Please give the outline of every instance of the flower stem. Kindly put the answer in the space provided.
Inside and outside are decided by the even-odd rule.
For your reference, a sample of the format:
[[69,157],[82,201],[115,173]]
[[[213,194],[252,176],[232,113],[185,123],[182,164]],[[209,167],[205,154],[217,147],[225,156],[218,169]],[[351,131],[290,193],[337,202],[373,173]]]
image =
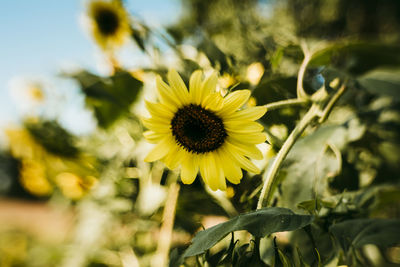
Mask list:
[[308,98],[308,94],[305,91],[303,85],[304,76],[307,68],[307,66],[310,61],[312,57],[312,54],[307,47],[307,46],[304,41],[301,46],[302,46],[303,51],[304,55],[304,59],[303,60],[298,73],[297,86],[297,97],[301,99],[306,99]]
[[303,105],[307,103],[308,103],[308,101],[304,99],[300,99],[296,98],[294,99],[290,99],[279,101],[264,105],[267,109],[267,111],[273,110],[290,106],[295,105]]
[[[282,146],[272,164],[268,169],[265,177],[263,186],[257,206],[257,210],[268,204],[272,196],[273,191],[273,187],[276,181],[277,173],[281,165],[292,147],[296,141],[301,135],[306,127],[318,116],[318,110],[319,110],[317,105],[312,105],[308,111],[293,130]],[[264,198],[265,200],[266,203],[264,203]]]
[[162,225],[160,229],[160,233],[156,252],[152,260],[153,266],[166,266],[168,261],[169,250],[170,250],[172,236],[174,223],[177,204],[179,194],[180,186],[176,182],[172,182],[168,190],[168,194],[164,209],[163,217],[162,221],[163,221]]
[[331,97],[329,101],[323,109],[321,114],[321,106],[324,106],[324,103],[314,103],[308,111],[293,130],[282,146],[272,164],[265,174],[264,183],[261,192],[259,200],[257,205],[257,209],[261,209],[264,205],[268,205],[272,195],[274,187],[277,177],[277,173],[280,167],[290,150],[293,146],[296,141],[301,135],[307,126],[315,119],[319,117],[318,123],[322,123],[326,120],[334,106],[340,98],[344,93],[347,88],[347,81],[345,81],[335,94]]

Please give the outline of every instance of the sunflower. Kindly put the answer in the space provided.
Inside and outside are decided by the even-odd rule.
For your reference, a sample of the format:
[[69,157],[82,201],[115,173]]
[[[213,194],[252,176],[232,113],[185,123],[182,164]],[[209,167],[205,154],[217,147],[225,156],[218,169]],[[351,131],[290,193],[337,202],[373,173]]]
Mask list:
[[120,1],[116,0],[107,1],[103,0],[94,0],[89,2],[88,11],[88,15],[90,20],[90,24],[93,36],[97,43],[105,50],[109,50],[122,45],[130,34],[131,32],[128,14],[123,7]]
[[146,157],[145,161],[150,162],[160,160],[170,169],[174,169],[180,166],[181,170],[180,176],[183,183],[190,184],[194,181],[199,170],[203,180],[214,191],[218,189],[226,190],[226,183],[225,176],[232,184],[238,184],[243,176],[241,168],[254,173],[261,172],[248,158],[262,159],[262,153],[255,145],[266,141],[266,135],[263,131],[263,126],[254,121],[265,115],[266,108],[262,106],[240,109],[248,100],[251,94],[249,90],[237,90],[223,97],[216,89],[218,76],[214,73],[203,81],[201,71],[195,71],[191,76],[188,91],[184,82],[176,71],[172,70],[168,74],[169,86],[158,76],[156,81],[159,103],[145,102],[151,117],[142,119],[144,126],[150,130],[143,133],[145,137],[150,143],[156,144]]

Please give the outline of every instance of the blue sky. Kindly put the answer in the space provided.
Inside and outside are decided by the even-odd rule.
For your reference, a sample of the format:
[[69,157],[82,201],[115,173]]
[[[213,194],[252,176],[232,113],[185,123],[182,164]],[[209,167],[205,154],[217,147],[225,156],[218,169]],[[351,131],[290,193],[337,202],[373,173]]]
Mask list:
[[[96,59],[96,48],[94,44],[81,27],[78,19],[84,9],[84,0],[1,0],[2,15],[0,17],[0,122],[15,120],[17,111],[9,95],[8,84],[13,77],[43,77],[47,79],[53,79],[65,65],[75,65],[95,71]],[[126,6],[129,12],[134,15],[139,15],[142,20],[151,25],[165,24],[171,22],[179,16],[179,0],[126,0]]]

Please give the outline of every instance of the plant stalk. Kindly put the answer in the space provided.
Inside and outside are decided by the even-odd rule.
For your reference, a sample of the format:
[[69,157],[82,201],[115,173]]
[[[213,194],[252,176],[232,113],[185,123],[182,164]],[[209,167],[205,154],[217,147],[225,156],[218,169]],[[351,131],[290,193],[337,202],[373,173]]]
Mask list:
[[[308,111],[293,130],[282,146],[272,164],[268,169],[265,177],[263,186],[257,206],[257,210],[261,208],[265,205],[267,206],[272,196],[273,191],[273,187],[276,181],[277,173],[284,160],[292,147],[296,141],[301,135],[305,129],[318,115],[318,106],[314,104]],[[265,198],[265,203],[263,202]]]
[[267,111],[273,110],[290,106],[297,105],[304,105],[308,103],[308,101],[304,99],[300,99],[296,98],[294,99],[290,99],[279,101],[264,105],[267,109]]

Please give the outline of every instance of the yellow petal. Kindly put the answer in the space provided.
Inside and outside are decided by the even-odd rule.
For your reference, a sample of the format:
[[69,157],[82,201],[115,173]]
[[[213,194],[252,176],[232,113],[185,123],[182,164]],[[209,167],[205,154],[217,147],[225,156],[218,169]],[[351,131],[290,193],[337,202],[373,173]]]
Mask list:
[[192,74],[190,78],[189,85],[190,91],[189,91],[192,101],[196,104],[200,104],[201,102],[201,97],[202,91],[201,93],[202,86],[201,88],[202,82],[202,71],[198,70]]
[[202,104],[204,108],[209,109],[215,111],[220,110],[223,106],[223,98],[220,93],[215,92],[217,93],[212,93],[210,94],[204,99]]
[[187,153],[184,158],[182,162],[181,177],[182,182],[185,184],[192,184],[195,179],[197,175],[199,167],[197,156],[191,153]]
[[162,140],[165,136],[165,134],[164,133],[160,133],[151,131],[147,131],[143,133],[143,135],[148,142],[151,143],[157,143]]
[[244,144],[241,142],[229,138],[226,142],[230,143],[232,145],[244,155],[250,158],[257,159],[255,160],[259,160],[263,159],[263,155],[261,151],[254,145],[248,144]]
[[259,144],[265,142],[267,138],[267,135],[264,133],[231,133],[230,132],[229,137],[236,141],[240,143],[251,144]]
[[227,153],[226,153],[224,149],[219,149],[218,154],[221,164],[223,170],[226,177],[231,183],[236,184],[240,183],[240,181],[243,175],[241,168],[236,164],[235,165],[235,160]]
[[209,184],[208,180],[209,176],[207,171],[208,165],[207,167],[208,161],[207,163],[206,156],[208,154],[200,154],[199,156],[198,154],[199,164],[199,170],[202,178],[205,184]]
[[165,121],[155,119],[153,118],[141,118],[141,120],[144,126],[149,129],[155,132],[162,133],[170,133],[171,131],[169,122],[164,120]]
[[173,93],[180,101],[183,105],[185,105],[189,103],[189,93],[187,89],[185,84],[180,76],[175,70],[171,69],[168,73],[168,81]]
[[253,173],[258,174],[260,173],[260,170],[249,160],[246,157],[242,156],[238,150],[230,144],[226,143],[226,152],[227,150],[230,154],[237,162],[240,166],[242,168]]
[[215,92],[216,87],[218,80],[217,74],[214,72],[204,81],[202,85],[201,103],[203,103],[203,102],[207,96]]
[[183,157],[183,152],[181,147],[177,145],[176,144],[162,160],[168,168],[172,170],[177,168],[179,164],[180,164]]
[[264,127],[260,124],[256,122],[252,121],[247,121],[243,122],[235,120],[233,121],[228,120],[224,122],[225,129],[228,131],[235,133],[254,133],[263,131]]
[[205,153],[200,159],[200,172],[205,183],[214,191],[218,190],[219,188],[219,181],[217,177],[219,176],[219,171],[216,166],[214,157],[213,157],[212,153]]
[[248,90],[237,90],[227,95],[224,100],[224,105],[220,112],[218,113],[222,116],[235,112],[247,102],[251,94],[252,93]]
[[176,96],[170,87],[164,82],[160,76],[156,76],[156,82],[158,98],[161,100],[159,101],[163,103],[173,112],[175,112],[178,108],[182,106],[182,104],[178,98]]
[[226,116],[226,119],[233,120],[256,120],[260,118],[266,113],[267,109],[265,106],[255,106],[257,107],[253,107],[247,108],[243,110],[238,111],[232,114],[230,114]]
[[215,179],[218,187],[217,188],[224,191],[226,190],[226,182],[224,173],[223,168],[224,163],[219,156],[219,154],[215,152],[211,154],[214,158],[216,171],[214,180]]
[[147,109],[150,113],[152,117],[160,117],[162,118],[171,120],[173,117],[174,113],[165,105],[161,103],[153,103],[146,100],[145,101],[145,105]]
[[167,136],[157,144],[149,153],[145,158],[144,161],[146,162],[150,162],[158,160],[164,157],[175,145],[173,142],[172,137],[168,136]]

